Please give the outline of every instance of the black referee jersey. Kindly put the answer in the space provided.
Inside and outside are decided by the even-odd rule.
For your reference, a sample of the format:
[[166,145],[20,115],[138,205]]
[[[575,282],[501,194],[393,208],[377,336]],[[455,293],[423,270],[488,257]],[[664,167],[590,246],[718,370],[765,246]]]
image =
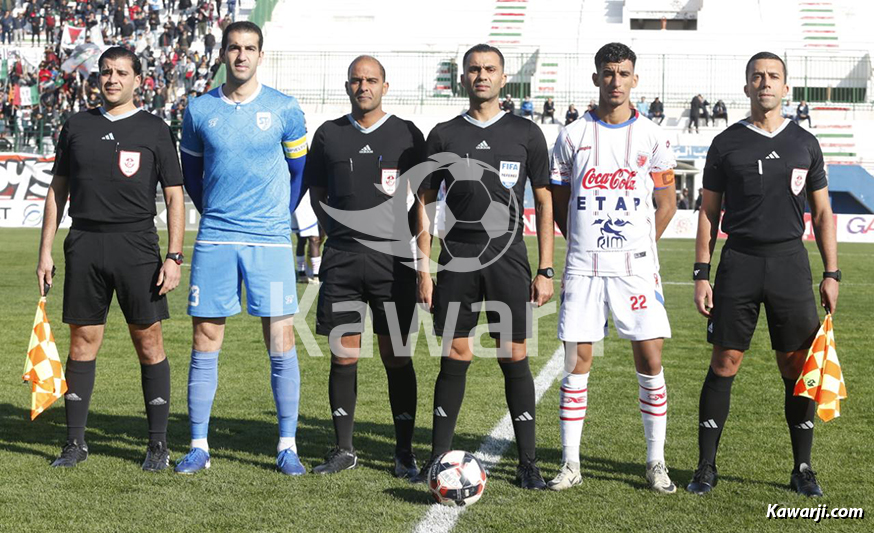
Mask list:
[[[478,160],[492,166],[498,172],[482,172],[481,185],[469,180],[455,180],[448,169],[431,173],[421,185],[421,189],[438,189],[444,181],[447,187],[446,205],[457,220],[444,239],[456,242],[489,242],[489,237],[482,225],[474,221],[480,220],[493,199],[510,207],[510,231],[515,230],[514,242],[522,241],[525,180],[530,180],[533,187],[549,186],[548,158],[547,145],[541,129],[532,121],[510,114],[500,113],[487,122],[480,122],[465,113],[449,121],[436,125],[429,134],[426,145],[426,157],[443,152],[454,153],[462,158]],[[493,239],[489,244],[501,246],[501,239]],[[510,202],[511,195],[515,195],[515,202]]]
[[[375,124],[365,129],[350,114],[325,123],[315,132],[307,158],[304,175],[305,183],[310,187],[327,189],[327,206],[346,211],[355,211],[373,208],[389,200],[398,193],[406,196],[407,192],[399,190],[399,176],[422,161],[425,143],[422,133],[412,122],[387,114]],[[328,237],[325,246],[351,251],[366,252],[373,250],[355,240],[386,240],[346,226],[329,217],[325,230]],[[416,211],[410,209],[409,216]]]
[[786,119],[781,127],[770,133],[742,120],[716,136],[708,152],[704,171],[703,184],[705,189],[724,194],[724,214],[722,229],[735,244],[766,245],[800,240],[804,231],[803,217],[807,192],[822,189],[828,185],[821,148],[816,138],[791,120]]
[[175,144],[170,128],[162,119],[139,109],[119,116],[109,115],[102,107],[77,113],[69,118],[63,127],[57,148],[53,174],[68,177],[70,188],[70,213],[75,225],[86,223],[101,225],[140,223],[147,227],[153,226],[153,219],[156,215],[156,194],[158,181],[165,187],[182,185],[183,181]]

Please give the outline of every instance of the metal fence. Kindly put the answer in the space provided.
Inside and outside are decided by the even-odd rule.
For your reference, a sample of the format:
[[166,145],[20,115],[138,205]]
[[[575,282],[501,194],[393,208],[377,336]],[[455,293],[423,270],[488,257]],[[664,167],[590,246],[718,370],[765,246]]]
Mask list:
[[[688,103],[695,94],[701,93],[712,103],[720,99],[731,105],[744,103],[744,71],[748,56],[716,55],[640,54],[635,68],[640,80],[635,94],[649,99],[658,96],[668,105]],[[544,54],[535,51],[523,53],[505,53],[508,84],[504,91],[517,98],[530,95],[536,98],[553,97],[557,103],[576,103],[578,107],[599,96],[590,78],[595,66],[591,54]],[[871,80],[871,57],[867,54],[846,52],[839,55],[804,55],[788,51],[783,55],[788,65],[792,100],[826,101],[860,105],[874,100],[868,92]],[[385,65],[390,89],[384,101],[395,104],[434,104],[463,105],[465,95],[455,82],[463,51],[440,52],[390,52],[373,54]],[[261,80],[310,104],[341,103],[347,101],[344,85],[348,64],[361,52],[267,52],[258,76]]]
[[21,129],[15,120],[9,125],[4,125],[0,133],[0,153],[9,152],[16,152],[40,154],[53,153],[56,140],[56,131],[42,119]]
[[[257,3],[253,1],[254,7],[245,19],[256,24],[263,28],[267,22],[271,20],[272,14],[279,0],[257,0]],[[223,64],[214,77],[213,82],[213,86],[223,83],[226,79],[227,73]],[[249,6],[245,5],[251,3],[244,0],[239,7],[242,8]],[[236,20],[242,20],[241,17]]]

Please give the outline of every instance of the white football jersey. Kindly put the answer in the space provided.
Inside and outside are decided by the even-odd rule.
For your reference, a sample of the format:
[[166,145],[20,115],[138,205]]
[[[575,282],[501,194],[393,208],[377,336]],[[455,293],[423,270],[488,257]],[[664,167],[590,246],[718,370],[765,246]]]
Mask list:
[[[608,124],[589,113],[562,129],[553,149],[552,174],[551,180],[554,185],[570,185],[571,191],[568,209],[566,273],[593,276],[617,276],[648,275],[658,272],[659,266],[656,245],[655,214],[652,198],[653,190],[663,184],[656,184],[651,174],[674,169],[676,162],[670,144],[660,127],[634,110],[632,118],[621,124]],[[675,187],[671,180],[666,187]]]

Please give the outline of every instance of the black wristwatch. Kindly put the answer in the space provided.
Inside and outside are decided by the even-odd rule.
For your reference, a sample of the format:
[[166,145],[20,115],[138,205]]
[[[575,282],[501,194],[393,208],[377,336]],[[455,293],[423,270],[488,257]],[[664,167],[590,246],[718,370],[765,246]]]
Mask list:
[[166,255],[166,259],[169,259],[174,261],[178,265],[182,265],[184,261],[184,255],[180,252],[176,253],[169,253]]
[[823,272],[823,279],[830,278],[835,280],[840,283],[842,276],[841,270],[838,270],[840,269],[830,272],[827,271]]
[[553,268],[551,267],[546,267],[548,268],[538,269],[537,271],[537,275],[541,275],[547,278],[547,279],[551,279],[554,278],[555,272]]

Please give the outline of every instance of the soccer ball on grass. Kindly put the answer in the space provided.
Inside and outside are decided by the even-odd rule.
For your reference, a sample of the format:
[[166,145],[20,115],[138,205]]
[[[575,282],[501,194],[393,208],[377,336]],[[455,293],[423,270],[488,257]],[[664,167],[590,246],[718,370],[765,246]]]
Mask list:
[[433,462],[428,472],[427,479],[428,486],[433,497],[439,503],[450,506],[469,506],[479,500],[483,493],[486,485],[487,477],[485,470],[479,460],[469,452],[455,450],[444,453]]

